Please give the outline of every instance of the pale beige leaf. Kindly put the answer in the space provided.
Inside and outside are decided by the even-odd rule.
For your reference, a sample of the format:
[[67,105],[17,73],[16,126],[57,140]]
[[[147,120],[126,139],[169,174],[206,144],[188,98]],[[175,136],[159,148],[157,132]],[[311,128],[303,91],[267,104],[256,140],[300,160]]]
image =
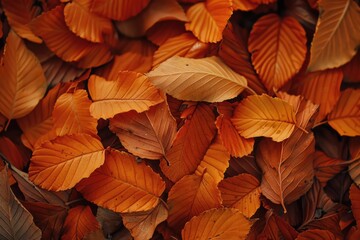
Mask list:
[[240,94],[247,86],[247,82],[245,78],[232,70],[217,57],[213,57],[198,59],[192,59],[179,57],[175,56],[162,63],[155,69],[147,74],[151,82],[157,87],[174,97],[182,100],[218,102],[233,98]]

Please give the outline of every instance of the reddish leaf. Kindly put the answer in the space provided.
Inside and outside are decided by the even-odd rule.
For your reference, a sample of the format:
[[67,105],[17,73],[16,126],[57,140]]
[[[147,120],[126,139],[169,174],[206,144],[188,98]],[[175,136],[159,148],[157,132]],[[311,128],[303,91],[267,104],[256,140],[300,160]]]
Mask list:
[[177,21],[162,21],[157,23],[148,30],[146,34],[147,39],[148,39],[153,43],[159,46],[163,44],[169,39],[171,38],[182,34],[185,33],[185,25],[183,22]]

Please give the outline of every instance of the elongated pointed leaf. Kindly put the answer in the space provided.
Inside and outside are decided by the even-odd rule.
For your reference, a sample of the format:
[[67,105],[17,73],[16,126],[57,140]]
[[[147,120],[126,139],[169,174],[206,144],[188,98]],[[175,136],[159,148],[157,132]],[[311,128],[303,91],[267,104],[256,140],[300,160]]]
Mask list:
[[242,214],[248,218],[252,217],[260,206],[261,205],[260,198],[261,192],[260,187],[260,183],[257,178],[249,174],[242,174],[225,179],[219,183],[219,187],[223,201],[223,206],[235,208],[240,210]]
[[189,175],[184,177],[175,184],[172,188],[169,193],[168,201],[169,209],[169,214],[168,221],[169,225],[175,229],[181,229],[187,221],[188,221],[194,216],[196,216],[203,212],[212,208],[217,208],[221,206],[221,199],[220,192],[215,181],[209,174],[205,172],[201,176],[195,175]]
[[345,136],[360,136],[360,126],[359,122],[360,116],[360,89],[347,89],[342,92],[340,97],[336,105],[333,110],[328,116],[328,122],[340,135]]
[[45,78],[39,61],[33,53],[29,50],[27,48],[22,40],[15,33],[11,31],[6,40],[6,50],[4,55],[3,64],[0,68],[0,86],[1,84],[0,93],[0,112],[9,120],[22,117],[32,111],[44,95],[47,87]]
[[185,110],[183,117],[187,119],[184,124],[177,133],[176,138],[171,148],[166,154],[166,161],[161,161],[160,166],[162,171],[171,181],[175,182],[182,178],[183,176],[194,173],[204,156],[216,132],[215,122],[215,116],[210,106],[200,103],[198,105],[192,106]]
[[249,51],[252,55],[252,62],[264,85],[270,91],[281,88],[286,83],[300,70],[305,59],[307,49],[306,46],[306,38],[305,31],[295,18],[291,17],[285,17],[281,19],[277,14],[269,14],[260,18],[254,25],[249,38]]
[[62,136],[68,134],[82,133],[86,133],[92,135],[96,135],[97,131],[97,120],[90,115],[90,108],[91,102],[88,98],[88,93],[84,90],[77,90],[73,93],[66,93],[62,95],[58,98],[54,107],[53,114],[53,120],[54,126],[57,135]]
[[207,0],[207,1],[194,4],[188,9],[186,14],[190,22],[185,24],[186,30],[191,30],[197,38],[203,42],[212,42],[214,43],[220,41],[222,38],[222,33],[229,19],[232,14],[232,2],[229,0]]
[[163,101],[159,91],[154,87],[152,86],[147,77],[139,73],[127,71],[119,72],[118,78],[115,80],[109,81],[98,76],[94,75],[91,76],[88,84],[89,92],[93,101],[90,107],[91,115],[96,118],[102,118],[106,119],[111,118],[117,114],[134,110],[138,112],[142,112],[148,110],[150,106],[155,105]]
[[70,209],[65,221],[64,226],[63,232],[62,239],[66,239],[81,240],[88,234],[97,230],[101,227],[93,214],[89,206],[82,206],[80,205]]
[[38,148],[33,153],[29,170],[29,177],[31,181],[43,188],[56,191],[69,189],[73,187],[82,179],[90,176],[90,174],[104,163],[104,149],[101,143],[98,139],[87,134],[76,134],[72,135],[67,135],[55,138],[55,139],[44,143]]
[[20,203],[14,195],[9,185],[8,180],[8,176],[7,171],[5,166],[0,163],[0,222],[1,220],[0,229],[0,239],[20,239],[39,240],[41,237],[41,232],[39,228],[34,224],[33,219],[31,215]]
[[110,129],[117,134],[122,144],[128,151],[141,158],[156,159],[161,159],[162,157],[166,157],[166,154],[170,148],[175,138],[177,127],[175,119],[172,117],[167,105],[165,102],[164,102],[152,107],[148,111],[141,113],[137,113],[133,111],[127,113],[119,114],[110,120]]
[[245,239],[249,232],[252,225],[252,223],[248,220],[241,214],[239,210],[230,208],[224,208],[220,209],[213,209],[205,212],[198,216],[194,217],[187,223],[182,231],[182,240],[203,239],[237,239],[241,240]]
[[231,121],[240,135],[246,138],[262,136],[270,137],[275,141],[279,142],[289,137],[294,130],[296,121],[293,109],[288,103],[278,98],[273,98],[264,94],[260,96],[256,95],[250,96],[243,100],[235,109]]
[[88,178],[82,180],[76,187],[77,190],[81,192],[86,199],[97,204],[98,205],[110,209],[114,211],[123,213],[132,212],[147,211],[157,206],[159,202],[159,197],[163,192],[165,188],[165,184],[159,175],[152,171],[152,169],[143,163],[137,163],[133,156],[124,152],[120,152],[116,150],[111,150],[106,152],[106,159],[104,165],[98,169]]
[[219,102],[236,97],[239,94],[247,87],[247,83],[246,79],[233,71],[217,57],[213,57],[200,59],[191,59],[179,57],[172,57],[161,64],[155,69],[147,74],[150,80],[154,85],[177,99],[195,101]]
[[[325,0],[319,2],[320,14],[310,51],[311,55],[308,67],[309,71],[325,70],[323,69],[338,67],[348,62],[356,54],[356,50],[360,42],[360,25],[356,23],[360,22],[360,8],[356,2],[352,0]],[[342,43],[346,40],[346,44]]]

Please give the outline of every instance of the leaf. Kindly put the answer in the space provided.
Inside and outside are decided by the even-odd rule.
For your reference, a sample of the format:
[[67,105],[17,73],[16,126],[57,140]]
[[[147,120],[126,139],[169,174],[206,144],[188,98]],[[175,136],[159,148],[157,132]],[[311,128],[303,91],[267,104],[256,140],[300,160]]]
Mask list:
[[42,233],[42,239],[60,239],[61,233],[65,219],[67,215],[67,210],[65,207],[41,202],[23,202],[24,207],[33,215],[35,224],[41,229]]
[[248,218],[252,217],[261,205],[260,201],[260,197],[261,193],[259,180],[255,177],[249,174],[241,174],[234,177],[224,179],[220,182],[218,186],[223,200],[223,206],[228,207],[239,209],[244,216]]
[[202,172],[206,167],[206,171],[214,180],[217,183],[224,179],[224,174],[229,165],[230,156],[228,152],[225,148],[221,143],[220,139],[216,136],[213,142],[209,147],[200,163],[199,164],[195,172]]
[[70,209],[65,221],[63,230],[62,239],[69,239],[80,240],[90,233],[95,231],[100,228],[100,226],[92,212],[89,206],[82,206],[80,205]]
[[160,201],[158,205],[153,209],[149,211],[145,212],[125,213],[121,214],[125,226],[131,233],[135,240],[151,239],[158,224],[166,220],[168,216],[168,211],[167,207],[164,202]]
[[20,37],[36,43],[41,43],[43,39],[41,39],[34,34],[30,28],[29,25],[33,18],[40,14],[41,8],[34,4],[33,0],[22,0],[18,1],[8,0],[3,0],[2,3],[3,10],[4,10],[8,21],[11,27]]
[[127,71],[121,71],[118,75],[117,79],[109,81],[93,74],[89,79],[88,86],[89,92],[93,102],[90,107],[90,114],[97,119],[102,118],[106,119],[114,117],[117,113],[122,113],[134,110],[138,112],[142,112],[147,110],[151,107],[163,101],[159,91],[154,87],[151,84],[146,76],[139,73]]
[[300,94],[306,98],[314,103],[319,105],[319,114],[317,118],[316,123],[324,119],[328,113],[330,113],[340,96],[340,86],[343,78],[343,74],[341,70],[335,69],[322,71],[309,73],[297,80],[298,87],[296,91],[297,94]]
[[214,238],[223,239],[232,239],[232,238],[241,240],[246,238],[247,235],[250,230],[252,223],[248,220],[241,214],[239,210],[235,209],[227,208],[220,209],[212,209],[201,214],[201,215],[194,217],[187,223],[182,231],[182,240],[199,239],[210,239]]
[[332,112],[328,116],[328,121],[329,125],[333,128],[342,136],[360,136],[360,126],[359,122],[360,114],[360,89],[347,89],[342,92],[340,97]]
[[158,88],[178,99],[185,100],[196,101],[219,102],[236,97],[238,95],[247,87],[246,79],[234,72],[228,67],[218,58],[214,57],[199,59],[190,59],[175,56],[162,63],[155,69],[147,74],[151,82]]
[[183,118],[186,119],[184,125],[179,130],[171,148],[166,154],[166,159],[169,165],[164,161],[159,162],[162,171],[171,181],[176,182],[186,175],[194,173],[204,156],[212,141],[216,132],[215,122],[215,116],[210,106],[200,103],[199,104],[191,106],[183,112]]
[[286,102],[278,98],[273,98],[264,94],[262,95],[252,95],[241,101],[234,111],[231,120],[234,126],[240,135],[246,138],[263,136],[270,137],[275,141],[280,142],[289,137],[294,130],[296,121],[294,112],[291,106]]
[[172,117],[166,102],[151,107],[148,111],[140,113],[133,111],[116,115],[114,118],[110,119],[110,123],[109,127],[111,131],[115,132],[121,141],[122,145],[131,153],[142,158],[153,159],[160,159],[164,156],[166,159],[166,154],[170,148],[175,138],[177,127],[175,119]]
[[[310,50],[310,61],[308,67],[308,71],[315,71],[338,67],[348,62],[356,54],[360,39],[360,26],[356,23],[360,21],[360,8],[356,2],[352,0],[325,0],[319,2],[320,14],[317,24],[316,29]],[[344,39],[346,39],[346,44],[343,44]]]
[[56,101],[59,96],[64,93],[68,90],[69,85],[62,84],[64,85],[58,85],[50,90],[44,98],[40,100],[39,104],[29,114],[22,118],[17,119],[17,122],[23,133],[21,139],[24,145],[30,149],[33,150],[40,137],[42,136],[51,130],[53,126],[52,114],[54,107]]
[[122,224],[122,219],[120,214],[104,208],[100,207],[98,207],[96,217],[99,223],[101,224],[103,232],[105,236],[111,235],[121,228]]
[[77,0],[67,4],[64,8],[64,17],[66,24],[73,33],[82,38],[92,42],[99,43],[104,42],[104,35],[112,36],[114,30],[112,23],[110,19],[99,16],[90,12],[91,4],[96,4],[96,1],[84,0]]
[[167,220],[169,225],[174,229],[181,229],[187,221],[188,221],[194,216],[196,216],[205,211],[214,208],[219,208],[221,205],[221,195],[216,183],[212,177],[205,171],[200,176],[196,175],[188,175],[179,180],[175,184],[171,189],[168,197],[169,215]]
[[82,179],[90,176],[90,174],[104,163],[104,149],[101,143],[98,139],[87,134],[76,134],[72,135],[61,136],[49,141],[45,142],[38,148],[34,150],[29,169],[29,177],[31,181],[43,188],[56,191],[69,189],[73,187]]
[[[256,153],[256,160],[263,173],[261,184],[261,188],[262,194],[274,203],[281,204],[286,212],[285,204],[290,204],[299,198],[310,189],[313,181],[314,174],[312,154],[315,152],[315,141],[313,133],[306,133],[302,130],[296,129],[289,138],[282,142],[275,142],[268,139],[263,139],[259,144]],[[298,108],[296,118],[300,127],[305,128],[311,127],[310,121],[317,108],[313,104],[308,101],[298,98],[298,104]]]
[[352,212],[353,214],[357,224],[359,224],[360,222],[360,189],[354,184],[352,184],[350,188],[349,196],[351,201],[351,206]]
[[220,41],[222,38],[222,33],[229,19],[232,14],[232,2],[229,0],[221,1],[223,0],[207,0],[207,1],[194,4],[187,10],[186,14],[189,20],[185,25],[186,30],[190,31],[201,41],[206,43],[210,42],[214,43]]
[[216,126],[222,143],[231,155],[235,157],[242,157],[249,154],[253,151],[254,143],[254,139],[250,138],[251,139],[246,139],[239,135],[237,131],[231,121],[231,118],[233,114],[233,110],[236,106],[226,102],[223,103],[219,103],[217,107],[219,114],[216,120]]
[[91,11],[104,17],[116,20],[122,20],[122,21],[137,15],[149,4],[150,0],[137,0],[135,5],[131,3],[134,3],[130,0],[119,1],[115,0],[101,1],[103,0],[93,0],[92,3],[91,7]]
[[23,169],[28,162],[27,156],[24,151],[21,150],[15,143],[5,136],[0,136],[0,153],[4,156],[5,156],[8,161],[14,166],[19,169]]
[[297,239],[298,232],[286,221],[282,218],[278,216],[273,213],[273,210],[270,210],[265,213],[266,224],[263,230],[259,235],[258,238],[261,239],[272,239],[276,240],[287,239]]
[[315,175],[323,187],[325,187],[325,186],[329,180],[342,171],[346,168],[346,165],[344,165],[345,161],[338,159],[331,158],[326,155],[323,152],[319,151],[315,151],[313,155],[313,164],[314,162]]
[[155,51],[154,57],[153,66],[157,66],[166,60],[174,56],[177,56],[191,58],[200,58],[205,57],[209,49],[209,45],[198,40],[193,34],[187,32],[168,39],[162,44],[160,46],[156,52]]
[[185,33],[185,26],[184,22],[174,20],[171,20],[167,21],[162,21],[157,23],[153,26],[146,32],[146,36],[148,40],[149,40],[153,43],[158,46],[162,45],[169,39],[173,37],[175,37]]
[[0,112],[9,120],[22,117],[26,115],[33,110],[45,93],[46,89],[46,81],[40,63],[36,57],[31,51],[27,49],[23,41],[15,33],[11,31],[6,40],[5,52],[3,60],[3,65],[0,66],[0,83],[2,87],[0,89]]
[[358,66],[360,62],[360,53],[358,50],[358,53],[346,64],[341,67],[342,71],[343,69],[344,77],[344,82],[360,82],[360,70],[358,67]]
[[251,63],[250,54],[248,51],[248,47],[247,43],[248,39],[248,33],[246,29],[240,28],[235,25],[229,23],[225,29],[223,33],[223,39],[220,44],[219,51],[219,57],[230,67],[236,72],[243,76],[247,79],[249,87],[259,94],[266,92],[265,88],[261,82]]
[[355,137],[357,138],[351,138],[349,142],[349,146],[350,154],[352,161],[348,168],[349,175],[350,175],[353,180],[357,185],[358,186],[360,186],[360,144],[359,137]]
[[116,150],[110,150],[106,152],[105,164],[93,172],[90,177],[82,180],[75,188],[88,200],[98,205],[112,210],[116,212],[124,213],[133,212],[147,211],[157,206],[160,200],[159,199],[165,188],[165,184],[159,175],[152,171],[152,169],[143,163],[137,163],[133,156],[124,152],[120,152]]
[[69,135],[77,133],[86,133],[90,135],[96,135],[97,131],[97,120],[91,116],[89,110],[91,102],[88,98],[88,93],[84,90],[77,90],[73,93],[65,93],[60,96],[57,100],[52,114],[54,127],[58,136]]
[[69,30],[65,22],[64,15],[64,7],[60,5],[55,8],[42,14],[32,21],[31,28],[35,34],[41,37],[44,41],[48,48],[52,51],[59,57],[65,61],[70,62],[76,61],[77,62],[84,62],[81,64],[83,68],[99,66],[110,61],[112,56],[107,45],[99,43],[93,43],[77,36]]
[[311,239],[326,240],[333,240],[337,239],[335,235],[331,232],[327,230],[324,230],[315,229],[311,230],[307,230],[299,234],[297,237],[298,240],[307,240]]
[[147,30],[148,30],[155,24],[161,21],[170,20],[187,21],[187,18],[181,6],[174,0],[152,0],[149,4],[146,9],[136,16],[126,21],[117,22],[116,25],[117,28],[120,32],[129,37],[137,37],[144,36]]
[[20,203],[14,195],[9,185],[8,180],[8,176],[6,166],[5,168],[1,161],[0,166],[0,218],[1,222],[0,231],[0,239],[22,239],[37,240],[41,238],[41,232],[39,228],[34,224],[33,219],[31,215]]
[[264,86],[270,91],[279,89],[283,86],[299,71],[303,64],[305,59],[307,49],[306,46],[306,35],[303,28],[294,17],[285,17],[281,19],[277,14],[268,14],[257,20],[253,27],[250,34],[248,47],[249,51],[252,55],[252,62]]
[[259,5],[259,4],[252,0],[233,0],[233,6],[234,10],[248,11],[256,9]]

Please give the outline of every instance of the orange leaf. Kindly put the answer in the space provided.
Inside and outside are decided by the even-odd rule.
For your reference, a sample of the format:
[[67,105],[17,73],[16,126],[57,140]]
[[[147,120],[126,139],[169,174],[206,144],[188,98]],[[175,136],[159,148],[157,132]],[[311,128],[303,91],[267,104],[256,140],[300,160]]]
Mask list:
[[153,26],[146,32],[146,36],[148,40],[149,40],[153,43],[159,46],[165,43],[168,39],[182,34],[185,33],[185,26],[184,22],[173,20],[169,20],[171,21],[162,21],[157,23]]
[[16,1],[10,0],[2,0],[2,5],[6,16],[9,23],[11,27],[20,37],[36,43],[41,43],[43,40],[36,36],[30,29],[29,24],[36,16],[40,14],[41,8],[34,4],[33,0],[20,0]]
[[42,233],[42,239],[60,239],[61,233],[65,219],[67,215],[67,209],[62,206],[45,203],[39,202],[21,202],[32,215],[33,215],[35,224],[41,229]]
[[99,16],[90,12],[91,4],[95,1],[85,0],[77,0],[67,4],[64,9],[64,17],[66,24],[73,33],[80,37],[89,41],[98,43],[100,42],[104,42],[104,35],[113,35],[113,27],[112,23],[110,19]]
[[277,14],[269,14],[260,18],[253,26],[249,39],[249,51],[252,55],[252,62],[264,85],[270,91],[279,89],[283,86],[299,71],[303,64],[305,59],[307,49],[306,46],[306,35],[303,28],[294,17],[284,17],[282,20]]
[[206,172],[211,176],[212,176],[216,183],[219,183],[223,178],[224,180],[224,174],[226,170],[229,166],[230,155],[229,154],[225,147],[221,144],[219,137],[216,137],[212,144],[210,145],[203,158],[199,164],[195,172],[202,172],[206,167]]
[[50,90],[47,94],[39,103],[34,110],[24,117],[16,120],[23,133],[21,139],[24,145],[30,149],[33,150],[40,137],[44,135],[48,132],[53,128],[53,123],[52,114],[54,107],[56,101],[59,96],[67,91],[69,85],[62,85],[60,84]]
[[65,61],[69,62],[78,61],[82,62],[82,67],[92,67],[99,66],[109,61],[112,57],[108,47],[106,45],[99,43],[93,43],[77,36],[69,30],[65,22],[64,15],[64,7],[61,5],[45,13],[34,19],[31,25],[33,31],[44,40],[48,48]]
[[100,206],[110,209],[114,211],[123,213],[145,211],[151,210],[158,205],[160,196],[163,192],[165,188],[165,183],[153,170],[144,163],[137,163],[135,158],[131,155],[124,152],[120,152],[116,150],[110,150],[106,152],[106,159],[104,165],[103,165],[92,173],[90,177],[82,180],[76,187],[77,190],[81,192],[86,199]]
[[60,96],[57,100],[52,114],[53,118],[54,127],[58,136],[62,136],[67,134],[82,133],[86,133],[92,135],[97,135],[97,120],[91,116],[89,110],[91,102],[88,98],[88,93],[84,90],[77,90],[73,93],[65,93]]
[[150,0],[136,0],[136,3],[132,0],[124,0],[120,1],[116,0],[109,0],[105,1],[101,0],[92,0],[91,3],[92,1],[91,11],[100,15],[106,18],[108,18],[116,20],[122,20],[122,21],[137,15],[149,4]]
[[315,175],[319,181],[323,188],[324,187],[325,187],[328,181],[331,179],[346,168],[345,161],[343,160],[331,158],[326,155],[323,152],[319,151],[315,151],[313,155],[313,160],[315,172]]
[[193,59],[174,56],[162,63],[152,71],[147,74],[150,80],[154,85],[177,99],[193,101],[219,102],[236,97],[238,95],[247,87],[247,82],[245,78],[233,71],[217,57],[213,56],[213,57],[198,59]]
[[145,73],[152,69],[153,56],[155,51],[155,46],[147,41],[143,40],[136,39],[134,40],[127,40],[124,45],[123,50],[121,55],[115,55],[112,62],[96,71],[96,74],[106,79],[116,79],[118,75],[119,71],[132,71],[140,73]]
[[194,173],[205,154],[216,132],[215,122],[215,116],[210,106],[200,103],[198,105],[192,106],[185,110],[185,115],[183,112],[183,117],[186,118],[184,125],[180,129],[177,134],[174,142],[171,148],[166,154],[166,159],[170,166],[167,165],[166,161],[161,161],[160,166],[162,171],[171,181],[175,182],[182,178],[183,176]]
[[254,138],[246,139],[239,135],[237,131],[231,121],[232,114],[233,112],[234,106],[229,103],[225,102],[224,103],[220,103],[216,106],[220,115],[216,118],[216,126],[222,143],[231,155],[235,157],[242,157],[249,154],[253,151],[254,143]]
[[[310,189],[313,181],[314,173],[312,155],[315,151],[315,142],[313,132],[305,133],[304,130],[296,129],[289,138],[282,142],[274,142],[269,139],[264,139],[259,143],[256,154],[256,160],[263,173],[261,185],[262,194],[274,203],[281,204],[286,212],[285,204],[290,204],[299,198]],[[317,108],[311,103],[298,97],[298,108],[296,117],[300,127],[305,128],[309,128],[309,123]]]
[[93,74],[89,79],[88,86],[89,92],[93,102],[90,107],[90,114],[97,119],[102,118],[106,119],[114,117],[117,113],[122,113],[134,110],[138,112],[142,112],[147,110],[152,106],[164,101],[159,92],[155,87],[153,87],[146,76],[139,73],[127,71],[120,71],[117,78],[118,79],[109,81]]
[[312,230],[307,230],[299,234],[296,239],[299,240],[309,240],[313,239],[320,240],[335,240],[337,239],[335,235],[331,232],[327,230],[315,229],[310,229]]
[[43,188],[56,191],[69,189],[75,186],[80,180],[89,176],[96,169],[104,163],[104,148],[99,140],[87,134],[75,134],[73,135],[69,135],[61,136],[49,141],[45,142],[38,148],[34,150],[29,170],[29,177],[31,181]]
[[166,154],[170,148],[175,138],[177,127],[176,121],[171,115],[169,110],[167,104],[164,102],[152,107],[148,111],[141,113],[137,113],[133,111],[116,115],[114,118],[110,119],[110,130],[116,133],[120,140],[122,145],[131,153],[142,158],[153,159],[160,159],[164,156],[166,159]]
[[36,240],[41,238],[41,232],[39,228],[34,224],[32,215],[23,207],[13,193],[8,182],[8,177],[7,168],[3,166],[3,162],[0,162],[0,219],[1,223],[0,232],[0,239],[27,239]]
[[296,121],[293,109],[288,103],[278,98],[273,98],[264,94],[262,95],[252,95],[241,101],[235,109],[231,120],[234,126],[240,135],[246,138],[262,136],[270,137],[275,141],[280,142],[289,137],[294,130]]
[[168,59],[174,56],[178,56],[190,58],[201,58],[205,56],[208,50],[209,45],[200,41],[190,33],[187,32],[177,36],[167,39],[158,49],[155,53],[154,56],[153,66],[156,66]]
[[338,69],[328,70],[310,73],[306,74],[298,80],[296,78],[296,84],[298,84],[297,93],[303,96],[314,103],[319,105],[319,114],[317,118],[316,123],[324,119],[328,113],[330,113],[333,108],[338,100],[340,96],[340,87],[343,77],[342,71]]
[[185,176],[177,182],[175,184],[171,189],[169,193],[168,199],[169,211],[169,216],[167,220],[170,226],[175,229],[181,229],[187,221],[188,221],[194,216],[196,216],[203,212],[212,208],[217,208],[221,206],[221,195],[216,183],[212,177],[205,171],[202,175],[189,175]]
[[89,206],[77,206],[71,209],[70,209],[64,224],[63,231],[62,239],[66,239],[81,240],[90,233],[95,231],[101,227],[98,222],[94,216]]
[[145,212],[125,213],[121,213],[123,223],[125,226],[131,233],[135,240],[151,239],[158,224],[166,220],[168,216],[168,210],[166,205],[164,202],[160,201],[156,207],[151,210]]
[[[308,70],[313,71],[322,70],[330,68],[338,67],[348,62],[356,54],[360,39],[360,25],[356,23],[360,22],[360,8],[357,3],[352,0],[324,0],[319,1],[320,15],[317,24],[316,29],[310,50],[310,61],[308,66]],[[346,38],[346,44],[342,43]]]
[[181,6],[174,0],[152,0],[149,4],[146,9],[136,16],[126,21],[118,22],[116,24],[117,29],[126,36],[131,37],[137,37],[144,36],[147,30],[151,28],[155,24],[161,21],[170,20],[187,21],[186,16]]
[[190,22],[185,24],[186,30],[192,31],[195,36],[201,41],[206,43],[210,42],[214,43],[220,41],[222,38],[222,33],[233,11],[232,8],[232,1],[228,0],[207,0],[207,1],[194,4],[187,10],[186,14]]
[[5,52],[3,60],[3,65],[0,66],[0,86],[1,84],[0,93],[0,112],[9,120],[22,117],[26,115],[33,110],[44,95],[46,91],[46,80],[39,61],[31,51],[27,49],[21,38],[11,31],[6,40]]
[[360,116],[360,89],[347,89],[342,92],[340,97],[336,105],[333,110],[328,116],[328,121],[329,125],[333,128],[342,136],[360,136],[360,126],[359,122]]
[[219,51],[219,57],[229,66],[236,72],[243,76],[247,79],[249,87],[256,92],[260,94],[266,92],[266,91],[258,76],[252,66],[248,49],[247,43],[248,39],[248,35],[247,30],[239,28],[235,25],[229,23],[225,29],[223,33],[223,39],[220,44]]
[[261,193],[259,180],[255,177],[249,174],[241,174],[234,177],[227,178],[220,182],[218,187],[221,192],[222,197],[224,206],[239,209],[244,216],[248,218],[252,217],[260,206],[260,197]]
[[252,224],[253,223],[248,220],[241,214],[239,210],[235,209],[227,208],[220,209],[213,209],[205,212],[198,216],[194,217],[187,223],[182,231],[182,240],[203,239],[232,239],[245,240]]
[[251,0],[233,0],[233,6],[234,10],[249,11],[253,10],[258,7],[260,3],[255,2],[257,1]]

